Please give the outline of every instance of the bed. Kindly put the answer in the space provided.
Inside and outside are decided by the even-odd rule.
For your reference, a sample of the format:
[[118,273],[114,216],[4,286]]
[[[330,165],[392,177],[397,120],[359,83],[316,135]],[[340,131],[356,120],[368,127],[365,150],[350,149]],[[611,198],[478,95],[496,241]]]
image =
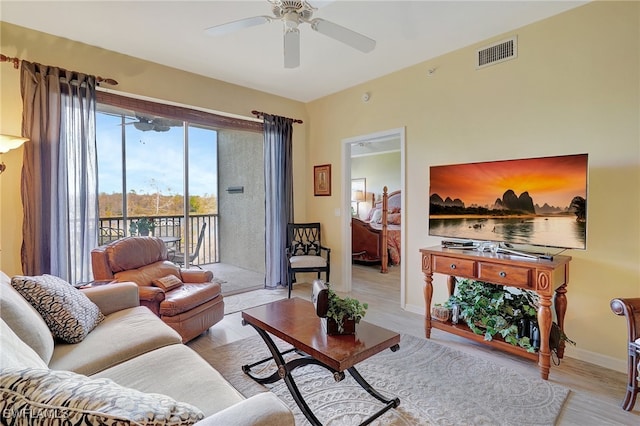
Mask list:
[[372,264],[381,263],[381,273],[388,273],[388,266],[400,264],[401,258],[401,191],[387,192],[387,187],[384,187],[383,193],[379,201],[372,200],[372,207],[365,221],[353,216],[352,221],[352,258],[355,263]]

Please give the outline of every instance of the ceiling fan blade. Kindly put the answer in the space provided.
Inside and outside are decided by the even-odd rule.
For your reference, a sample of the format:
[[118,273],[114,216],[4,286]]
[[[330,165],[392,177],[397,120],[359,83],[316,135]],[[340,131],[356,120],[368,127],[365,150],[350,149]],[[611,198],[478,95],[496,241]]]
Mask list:
[[335,2],[335,0],[307,0],[308,4],[315,9],[320,9],[330,4]]
[[285,30],[284,37],[284,68],[297,68],[300,63],[300,36],[298,28],[290,28]]
[[268,16],[256,16],[213,26],[204,30],[208,35],[215,36],[223,35],[231,33],[239,30],[248,28],[266,23],[270,23],[272,20],[272,18]]
[[351,30],[329,21],[319,18],[317,18],[310,21],[312,29],[322,34],[344,43],[364,53],[368,53],[374,49],[376,45],[376,41],[370,38]]

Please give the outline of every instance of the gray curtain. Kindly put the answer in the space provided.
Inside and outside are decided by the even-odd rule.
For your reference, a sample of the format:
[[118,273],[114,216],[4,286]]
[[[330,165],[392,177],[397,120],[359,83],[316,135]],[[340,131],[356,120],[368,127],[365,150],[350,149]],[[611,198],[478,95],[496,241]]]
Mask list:
[[266,242],[266,264],[265,287],[270,288],[287,285],[287,258],[285,254],[287,239],[287,224],[293,221],[293,187],[292,156],[292,130],[293,120],[289,118],[264,114],[264,150],[265,172],[265,189],[266,203],[265,208],[266,222],[265,226]]
[[52,274],[73,283],[91,280],[90,250],[97,246],[98,205],[97,200],[97,158],[95,128],[96,77],[53,67],[21,61],[21,91],[23,102],[22,134],[30,139],[25,145],[23,163],[21,192],[24,211],[23,236],[21,258],[24,275]]

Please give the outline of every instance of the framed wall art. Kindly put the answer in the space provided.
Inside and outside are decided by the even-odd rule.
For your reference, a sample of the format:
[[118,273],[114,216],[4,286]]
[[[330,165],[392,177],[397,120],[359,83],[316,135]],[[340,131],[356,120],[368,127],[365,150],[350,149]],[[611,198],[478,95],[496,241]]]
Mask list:
[[331,196],[331,164],[326,164],[324,165],[314,166],[314,196]]

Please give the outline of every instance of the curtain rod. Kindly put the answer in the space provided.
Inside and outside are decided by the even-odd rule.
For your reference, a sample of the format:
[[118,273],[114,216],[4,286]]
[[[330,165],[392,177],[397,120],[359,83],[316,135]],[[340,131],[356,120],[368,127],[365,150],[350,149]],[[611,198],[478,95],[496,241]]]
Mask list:
[[[252,110],[251,113],[259,118],[263,118],[265,114],[265,113],[260,111],[254,110]],[[299,119],[292,119],[294,124],[295,123],[303,124],[303,121]]]
[[[18,70],[21,59],[15,57],[9,57],[3,54],[0,54],[0,62],[11,62],[14,68]],[[114,86],[119,84],[116,80],[109,78],[104,78],[97,75],[96,80],[97,84],[103,83]]]

